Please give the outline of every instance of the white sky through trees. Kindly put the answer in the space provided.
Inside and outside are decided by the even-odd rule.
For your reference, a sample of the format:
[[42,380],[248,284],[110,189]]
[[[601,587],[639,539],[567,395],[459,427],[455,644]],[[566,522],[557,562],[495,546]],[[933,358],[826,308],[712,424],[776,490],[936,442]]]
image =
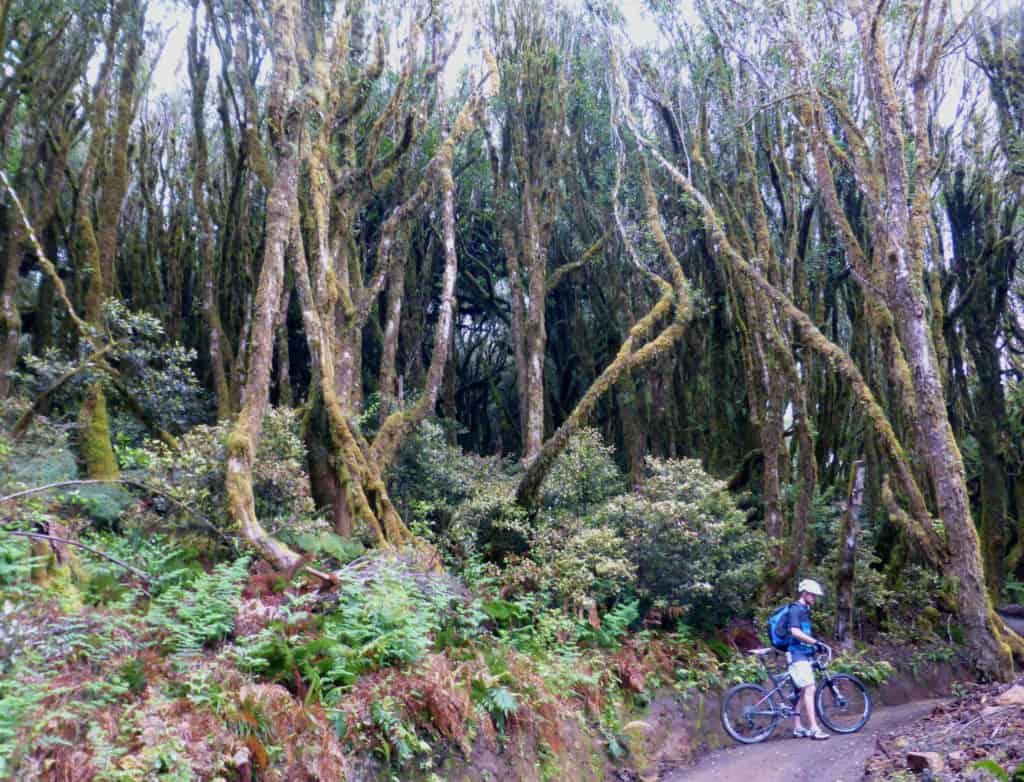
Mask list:
[[[183,93],[188,90],[187,59],[187,41],[192,11],[178,0],[153,0],[150,9],[150,23],[157,25],[166,37],[164,48],[154,68],[152,78],[155,96]],[[625,0],[621,5],[630,38],[637,43],[653,42],[658,36],[657,24],[642,3],[635,0]],[[446,77],[451,88],[465,66],[473,62],[474,56],[471,52],[473,41],[472,30],[468,29],[472,19],[468,12],[459,14],[459,23],[463,30],[458,50],[454,53],[446,69]],[[219,71],[219,58],[215,47],[210,46],[208,51],[214,75]],[[392,40],[389,55],[397,60],[401,56],[402,48]],[[693,0],[681,0],[679,5],[689,11],[693,6]],[[469,6],[467,2],[462,2],[463,7]],[[205,13],[201,6],[200,13]]]

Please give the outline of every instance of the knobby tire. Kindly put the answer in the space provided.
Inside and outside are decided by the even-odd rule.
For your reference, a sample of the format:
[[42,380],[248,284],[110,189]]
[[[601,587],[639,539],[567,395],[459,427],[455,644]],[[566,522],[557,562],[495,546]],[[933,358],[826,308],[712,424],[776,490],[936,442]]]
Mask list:
[[860,731],[870,718],[872,706],[870,696],[866,687],[860,680],[850,674],[836,674],[819,683],[815,699],[815,704],[817,715],[825,726],[834,732],[842,734],[848,734]]
[[772,698],[768,697],[769,691],[756,684],[746,683],[735,686],[726,692],[722,703],[721,718],[724,729],[735,741],[746,744],[755,744],[768,738],[774,730],[781,716]]

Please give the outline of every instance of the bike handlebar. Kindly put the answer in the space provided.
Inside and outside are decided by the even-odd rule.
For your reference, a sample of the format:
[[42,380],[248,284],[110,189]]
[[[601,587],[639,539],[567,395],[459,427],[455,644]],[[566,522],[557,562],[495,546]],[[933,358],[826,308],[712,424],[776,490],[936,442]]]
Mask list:
[[[816,653],[816,659],[821,667],[827,667],[832,662],[833,656],[833,651],[831,646],[818,641],[820,647],[825,651]],[[821,662],[820,657],[823,655],[826,656],[825,662]]]

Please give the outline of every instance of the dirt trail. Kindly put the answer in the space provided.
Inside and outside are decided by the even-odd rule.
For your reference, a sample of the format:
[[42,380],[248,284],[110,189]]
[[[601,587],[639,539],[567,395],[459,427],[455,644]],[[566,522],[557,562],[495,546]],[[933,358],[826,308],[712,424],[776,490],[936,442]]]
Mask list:
[[856,734],[841,736],[834,733],[828,742],[789,738],[792,722],[781,723],[774,734],[783,738],[752,746],[739,745],[711,753],[694,766],[662,775],[661,782],[821,782],[858,782],[862,778],[865,761],[873,754],[877,734],[890,732],[929,713],[940,700],[927,700],[889,707],[878,707],[866,727]]

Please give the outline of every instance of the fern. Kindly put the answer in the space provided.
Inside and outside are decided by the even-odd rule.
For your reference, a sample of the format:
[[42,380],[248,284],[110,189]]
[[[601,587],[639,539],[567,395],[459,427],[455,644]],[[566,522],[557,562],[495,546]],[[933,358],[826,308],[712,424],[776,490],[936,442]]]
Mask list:
[[0,677],[0,779],[12,778],[15,770],[14,755],[18,747],[17,732],[29,718],[35,708],[46,695],[47,691],[43,686],[17,675],[18,668]]
[[593,638],[602,646],[609,648],[618,648],[622,638],[628,633],[630,626],[639,619],[639,602],[635,601],[620,603],[602,617],[600,628],[593,628],[587,623],[583,623],[583,638]]
[[240,669],[290,685],[297,670],[309,688],[309,698],[324,698],[337,690],[347,688],[362,674],[384,666],[415,663],[423,658],[432,646],[433,637],[446,617],[440,601],[422,595],[415,587],[394,579],[385,579],[371,584],[348,584],[342,588],[336,610],[322,619],[319,635],[312,638],[298,634],[292,629],[298,620],[308,618],[308,614],[287,612],[282,618],[251,638],[242,640],[235,651]]
[[505,720],[517,711],[518,704],[514,693],[505,686],[498,686],[489,689],[483,701],[483,705],[492,716],[498,716]]
[[196,655],[209,644],[223,640],[231,634],[241,594],[242,584],[248,573],[249,559],[244,557],[234,562],[218,565],[210,574],[202,573],[189,580],[172,585],[152,602],[147,619],[150,624],[168,633],[168,645],[177,655]]

